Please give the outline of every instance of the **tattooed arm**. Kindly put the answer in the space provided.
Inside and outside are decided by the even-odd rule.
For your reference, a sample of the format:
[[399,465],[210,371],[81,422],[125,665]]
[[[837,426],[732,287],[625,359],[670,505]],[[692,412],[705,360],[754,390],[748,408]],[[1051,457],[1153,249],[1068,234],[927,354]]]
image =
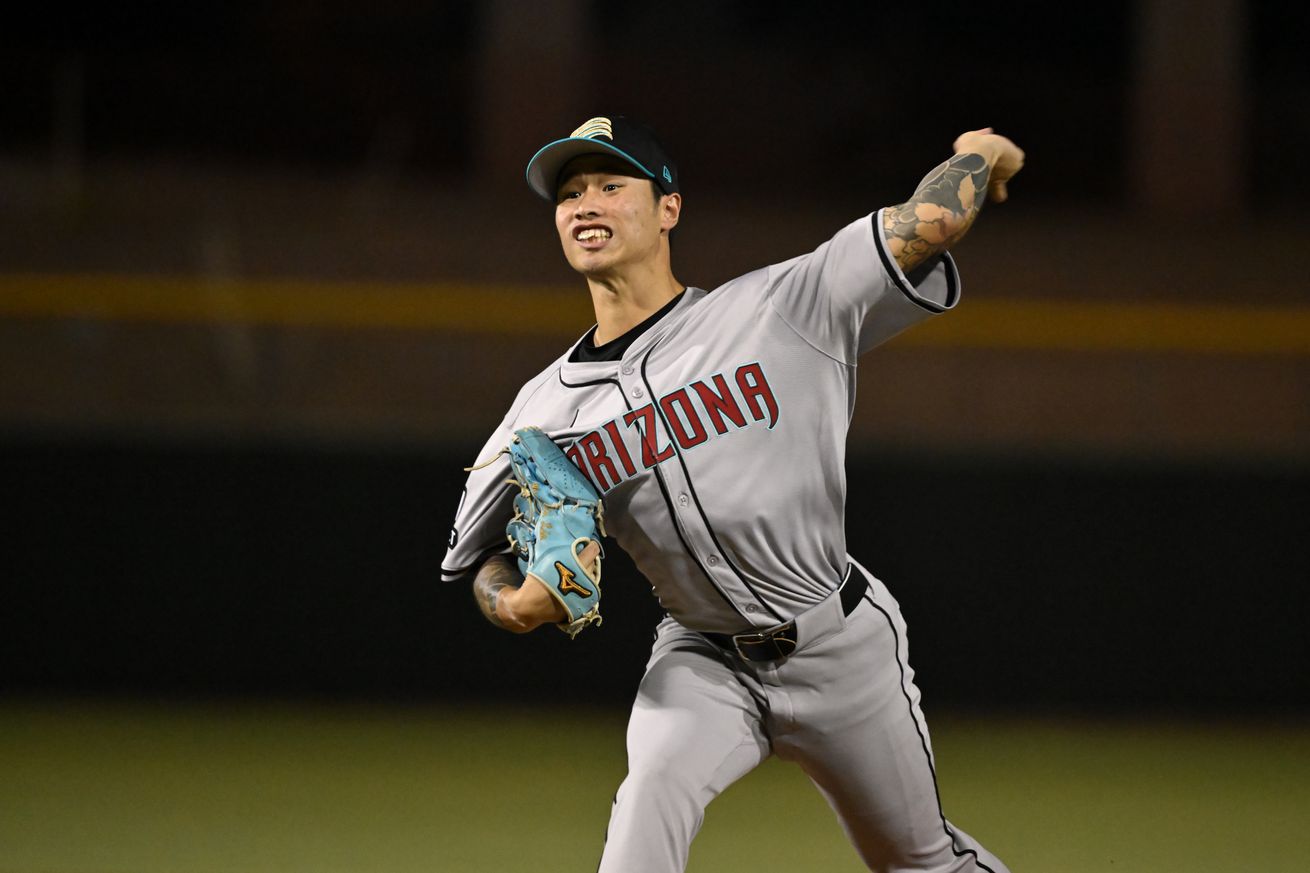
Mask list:
[[476,575],[473,585],[474,597],[484,616],[497,627],[517,633],[526,633],[548,622],[561,622],[568,618],[563,606],[545,589],[544,584],[522,584],[526,581],[519,573],[513,559],[505,556],[494,556],[486,561]]
[[955,141],[956,154],[927,175],[909,201],[884,209],[883,230],[890,251],[904,272],[908,272],[950,248],[967,232],[988,196],[998,203],[1007,199],[1006,183],[1023,166],[1024,154],[1011,140],[986,129],[964,133]]

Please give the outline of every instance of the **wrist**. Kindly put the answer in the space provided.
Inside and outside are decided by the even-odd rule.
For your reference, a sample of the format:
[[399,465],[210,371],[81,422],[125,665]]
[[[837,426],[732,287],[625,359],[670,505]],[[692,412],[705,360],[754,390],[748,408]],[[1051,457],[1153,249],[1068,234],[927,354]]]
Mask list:
[[496,617],[502,627],[515,633],[526,633],[536,628],[541,623],[535,620],[528,610],[522,609],[522,587],[505,586],[499,593],[495,606]]
[[526,633],[546,623],[557,623],[568,619],[568,614],[562,605],[550,592],[546,583],[530,573],[519,587],[507,587],[501,591],[496,606],[497,615],[506,628],[516,633]]

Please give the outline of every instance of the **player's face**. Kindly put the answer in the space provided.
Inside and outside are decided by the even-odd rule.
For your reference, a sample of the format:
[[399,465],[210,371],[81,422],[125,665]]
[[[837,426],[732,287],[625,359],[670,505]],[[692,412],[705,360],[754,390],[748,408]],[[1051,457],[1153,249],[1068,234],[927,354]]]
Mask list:
[[633,168],[619,159],[596,155],[577,158],[565,167],[557,193],[556,223],[564,253],[571,266],[583,275],[600,277],[622,271],[627,266],[647,262],[660,257],[663,233],[676,226],[680,204],[680,195],[660,195],[649,180],[631,175]]

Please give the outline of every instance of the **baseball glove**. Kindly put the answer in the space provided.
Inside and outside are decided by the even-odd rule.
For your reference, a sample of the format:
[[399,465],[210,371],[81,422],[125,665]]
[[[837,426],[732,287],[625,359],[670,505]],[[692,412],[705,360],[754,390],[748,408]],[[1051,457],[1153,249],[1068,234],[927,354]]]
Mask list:
[[572,638],[590,624],[601,624],[600,603],[601,553],[585,566],[579,556],[589,544],[604,535],[602,501],[593,486],[544,431],[534,427],[517,430],[508,448],[514,483],[520,490],[514,500],[515,514],[505,530],[523,574],[539,580],[564,607],[569,617],[557,626]]

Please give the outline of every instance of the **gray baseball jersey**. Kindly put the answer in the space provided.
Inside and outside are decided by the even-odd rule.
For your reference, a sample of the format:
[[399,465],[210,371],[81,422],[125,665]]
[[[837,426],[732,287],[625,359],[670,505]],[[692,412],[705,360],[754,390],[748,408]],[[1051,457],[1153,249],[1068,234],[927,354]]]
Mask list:
[[[569,362],[567,353],[525,385],[483,451],[483,460],[507,445],[515,428],[536,424],[554,437],[603,494],[608,532],[633,559],[670,615],[691,630],[728,633],[776,625],[819,601],[838,586],[847,569],[844,529],[846,432],[854,401],[858,355],[931,314],[949,309],[959,298],[958,276],[948,254],[916,288],[901,272],[883,245],[879,215],[853,222],[811,253],[749,273],[711,292],[689,287],[677,306],[631,346],[619,362]],[[506,462],[502,459],[470,475],[442,568],[446,578],[460,577],[491,552],[505,550],[511,493],[505,486]]]
[[[828,800],[860,855],[873,870],[1008,873],[1003,864],[945,818],[938,799],[932,750],[909,663],[903,619],[887,588],[847,555],[844,530],[846,433],[855,398],[857,360],[862,353],[959,300],[959,279],[949,254],[912,285],[885,247],[880,213],[853,222],[809,254],[749,273],[710,292],[689,287],[675,306],[637,337],[617,361],[574,362],[567,353],[524,386],[478,460],[493,458],[522,426],[537,425],[551,435],[604,495],[606,526],[649,581],[666,611],[633,706],[627,737],[629,772],[615,797],[599,873],[673,873],[683,870],[706,806],[718,793],[770,755],[798,762]],[[504,457],[470,474],[442,569],[446,579],[462,577],[492,553],[509,551],[503,530],[512,512]],[[777,628],[792,625],[797,645],[786,657],[763,662],[733,653],[717,635]]]

